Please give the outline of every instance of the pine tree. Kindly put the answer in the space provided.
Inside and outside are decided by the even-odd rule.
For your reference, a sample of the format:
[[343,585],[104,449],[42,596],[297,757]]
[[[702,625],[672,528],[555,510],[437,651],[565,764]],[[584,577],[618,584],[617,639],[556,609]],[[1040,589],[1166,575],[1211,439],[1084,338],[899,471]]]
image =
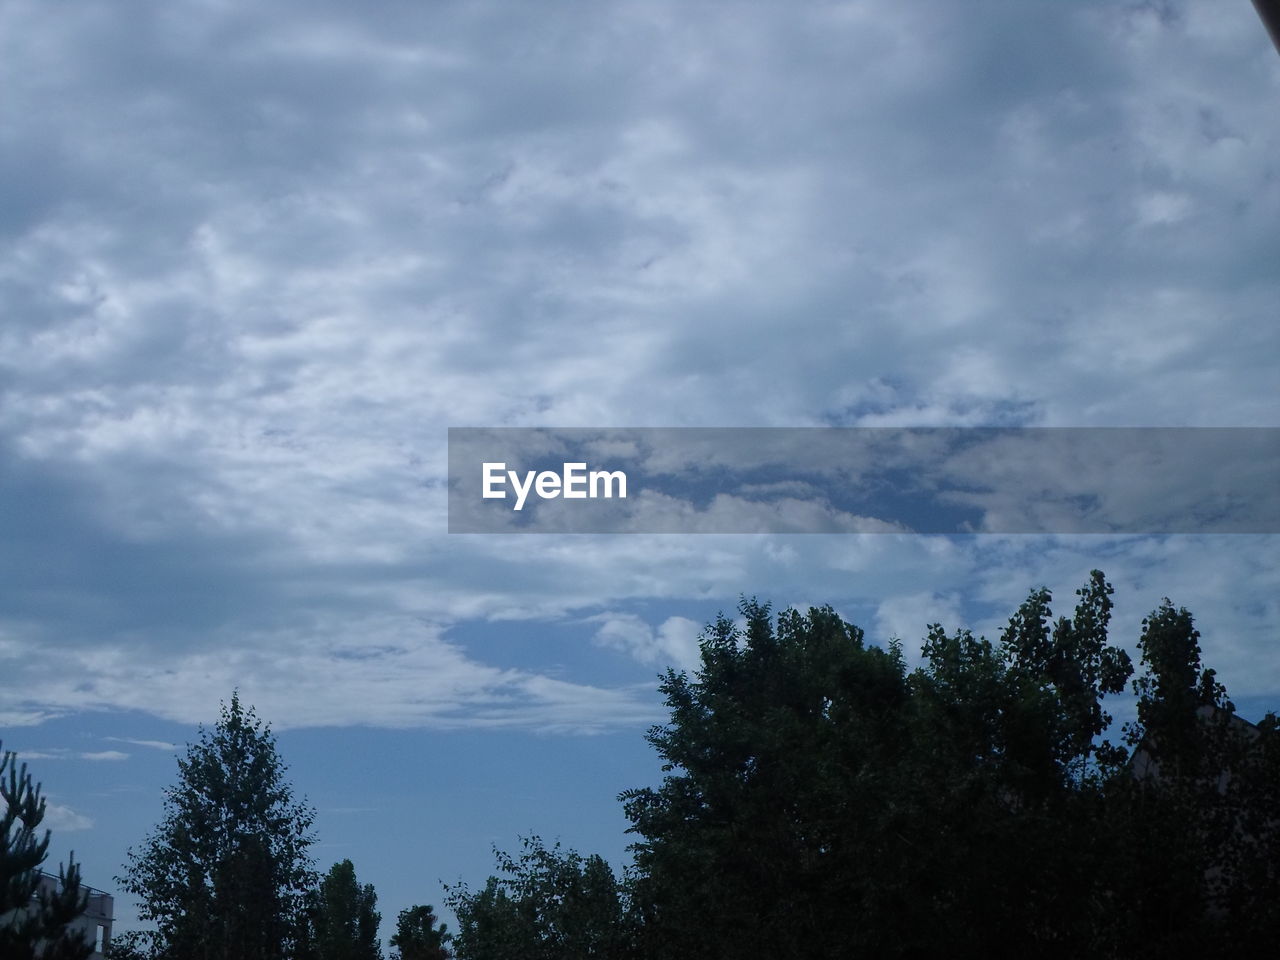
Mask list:
[[37,832],[47,809],[39,784],[34,784],[25,764],[17,767],[15,754],[0,750],[0,844],[0,956],[8,960],[85,960],[92,952],[92,944],[68,926],[87,909],[87,892],[82,890],[78,867],[71,858],[66,868],[59,867],[59,883],[55,891],[40,888],[40,875],[52,834],[47,829],[41,838]]

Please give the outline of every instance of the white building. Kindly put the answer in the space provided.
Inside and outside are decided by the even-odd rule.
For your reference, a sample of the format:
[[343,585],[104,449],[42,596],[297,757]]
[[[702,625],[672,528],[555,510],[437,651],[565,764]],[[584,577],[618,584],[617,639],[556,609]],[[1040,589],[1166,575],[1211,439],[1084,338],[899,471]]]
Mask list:
[[[70,929],[81,931],[87,941],[94,945],[93,960],[102,960],[106,948],[110,941],[113,917],[113,898],[110,894],[82,883],[81,890],[89,895],[87,909],[74,921],[69,925]],[[41,871],[37,891],[33,896],[33,900],[43,892],[52,894],[58,892],[60,880],[57,875]]]

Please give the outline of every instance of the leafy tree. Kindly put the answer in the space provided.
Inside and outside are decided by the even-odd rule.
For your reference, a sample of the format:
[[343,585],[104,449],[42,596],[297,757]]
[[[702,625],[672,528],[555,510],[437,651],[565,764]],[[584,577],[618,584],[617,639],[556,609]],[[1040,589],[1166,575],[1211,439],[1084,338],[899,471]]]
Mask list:
[[417,905],[401,911],[397,919],[397,930],[389,943],[397,952],[393,954],[393,960],[448,960],[453,956],[447,945],[453,938],[447,931],[447,925],[437,920],[432,905]]
[[334,865],[320,884],[314,941],[316,954],[321,960],[383,960],[377,931],[382,916],[376,910],[376,894],[372,885],[358,885],[352,862],[348,859]]
[[65,870],[60,866],[58,887],[52,891],[40,885],[41,868],[45,861],[52,834],[46,829],[41,837],[38,831],[47,809],[39,784],[34,784],[25,763],[18,767],[14,753],[0,749],[0,938],[0,956],[8,960],[86,960],[94,946],[69,925],[87,909],[88,893],[81,888],[79,869],[71,857]]
[[459,917],[460,929],[455,941],[457,957],[461,960],[498,960],[508,956],[539,957],[543,948],[529,914],[537,911],[537,904],[529,904],[525,910],[509,893],[499,877],[490,876],[482,890],[473,893],[464,886],[448,889],[447,902]]
[[518,956],[527,960],[573,960],[622,956],[628,940],[619,883],[606,862],[596,854],[584,858],[574,851],[561,851],[558,843],[549,849],[537,836],[522,840],[523,849],[517,858],[495,850],[502,877],[490,877],[484,889],[473,893],[464,884],[449,888],[448,902],[459,918],[458,960],[501,960]]
[[157,955],[151,932],[134,930],[120,933],[113,932],[110,942],[105,951],[106,960],[153,960]]
[[1046,588],[1035,591],[1011,619],[1001,642],[1009,667],[1007,679],[1021,697],[1042,697],[1046,709],[1042,716],[1049,741],[1047,753],[1056,769],[1080,777],[1086,774],[1096,749],[1101,746],[1108,757],[1112,746],[1097,740],[1113,719],[1102,708],[1103,695],[1120,693],[1132,672],[1132,662],[1125,650],[1107,645],[1113,590],[1100,571],[1094,570],[1087,585],[1076,592],[1080,599],[1073,619],[1061,618],[1049,629],[1051,596]]
[[1202,666],[1199,633],[1189,612],[1165,600],[1144,622],[1140,643],[1144,674],[1135,681],[1138,720],[1125,731],[1133,753],[1133,777],[1117,777],[1109,785],[1108,810],[1118,848],[1111,876],[1117,898],[1129,907],[1111,935],[1126,956],[1157,956],[1162,951],[1191,949],[1208,956],[1243,955],[1280,939],[1280,721],[1270,712],[1256,727],[1238,717],[1214,671]]
[[842,917],[872,895],[865,878],[883,875],[886,863],[901,855],[896,813],[884,803],[904,743],[902,717],[909,690],[900,651],[865,646],[862,632],[827,608],[780,614],[775,628],[769,607],[749,600],[740,606],[744,629],[722,615],[701,639],[702,667],[695,678],[668,670],[660,686],[671,712],[671,723],[648,732],[668,774],[660,788],[624,792],[624,809],[641,839],[633,846],[638,873],[632,890],[642,922],[643,956],[839,955]]
[[[1235,718],[1222,686],[1202,666],[1191,616],[1166,604],[1144,624],[1137,718],[1122,747],[1104,739],[1111,722],[1103,700],[1122,691],[1134,668],[1126,652],[1108,643],[1112,588],[1096,570],[1078,594],[1074,616],[1054,619],[1048,590],[1033,591],[997,642],[931,625],[919,669],[908,671],[898,643],[878,649],[828,607],[774,615],[768,606],[744,600],[741,627],[722,616],[702,635],[700,668],[693,676],[668,670],[661,682],[671,720],[647,734],[664,763],[662,785],[621,794],[637,843],[627,906],[643,957],[665,958],[989,955],[1143,957],[1192,948],[1198,956],[1245,955],[1280,936],[1280,723],[1270,716],[1256,727]],[[482,903],[510,929],[536,911],[492,880]]]
[[125,875],[116,880],[139,901],[139,917],[155,924],[154,947],[156,957],[179,960],[280,960],[291,955],[304,935],[306,893],[316,885],[309,850],[314,811],[304,803],[295,801],[270,729],[233,694],[212,731],[200,730],[200,738],[179,761],[179,781],[166,791],[164,819],[139,850],[130,850]]

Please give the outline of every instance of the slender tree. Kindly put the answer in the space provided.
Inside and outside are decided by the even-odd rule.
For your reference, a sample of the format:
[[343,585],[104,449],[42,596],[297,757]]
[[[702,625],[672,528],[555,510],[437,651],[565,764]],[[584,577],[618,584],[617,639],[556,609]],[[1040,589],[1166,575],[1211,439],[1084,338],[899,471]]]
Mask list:
[[377,931],[382,917],[376,910],[377,897],[373,885],[361,885],[357,882],[354,865],[347,859],[334,865],[321,882],[316,913],[315,950],[319,960],[383,960]]
[[138,850],[130,850],[125,873],[116,881],[139,901],[139,918],[155,923],[154,948],[157,957],[175,960],[285,960],[304,936],[306,897],[317,881],[308,852],[314,813],[306,803],[295,801],[271,730],[233,694],[212,731],[200,730],[200,738],[179,761],[179,781],[166,791],[164,819]]
[[1198,631],[1189,612],[1166,601],[1144,621],[1140,645],[1143,673],[1134,683],[1138,719],[1125,731],[1133,753],[1132,776],[1115,778],[1109,785],[1108,810],[1117,849],[1110,875],[1116,899],[1128,906],[1114,925],[1113,940],[1124,955],[1144,958],[1191,950],[1200,956],[1241,956],[1268,950],[1280,939],[1280,720],[1271,712],[1256,726],[1238,717],[1214,671],[1202,665]]

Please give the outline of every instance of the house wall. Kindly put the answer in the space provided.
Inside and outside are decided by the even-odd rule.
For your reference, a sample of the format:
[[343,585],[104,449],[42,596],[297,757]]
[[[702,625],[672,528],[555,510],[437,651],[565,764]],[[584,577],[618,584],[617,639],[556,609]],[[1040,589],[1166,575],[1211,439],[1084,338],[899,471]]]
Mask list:
[[[82,889],[88,893],[88,905],[86,911],[68,926],[73,929],[81,931],[89,942],[95,944],[96,950],[91,956],[92,960],[103,960],[103,952],[110,941],[113,919],[114,900],[112,896],[103,891],[82,884]],[[41,892],[54,893],[59,889],[59,876],[43,872],[40,874],[36,897]],[[0,921],[9,919],[3,916]]]

